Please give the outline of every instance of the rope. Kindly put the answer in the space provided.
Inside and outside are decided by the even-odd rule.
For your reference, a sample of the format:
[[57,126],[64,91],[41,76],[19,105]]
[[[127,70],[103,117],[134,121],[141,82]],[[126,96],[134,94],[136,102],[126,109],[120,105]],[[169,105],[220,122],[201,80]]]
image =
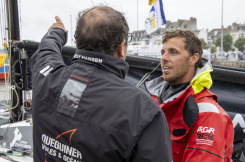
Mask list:
[[11,98],[13,98],[13,92],[15,92],[17,98],[17,102],[15,106],[13,107],[12,108],[12,103],[11,101],[11,106],[8,106],[5,101],[5,96],[6,92],[5,90],[4,99],[4,104],[10,109],[8,110],[12,110],[16,108],[17,108],[17,107],[19,103],[19,98],[18,94],[16,90],[16,87],[14,86],[12,86],[8,88],[12,90],[11,93],[12,91],[11,95],[12,94]]
[[[15,92],[17,99],[17,103],[13,108],[13,102],[10,102],[10,106],[8,106],[9,110],[10,116],[15,115],[12,111],[14,109],[18,106],[19,102],[19,97],[15,86],[12,86],[11,89],[12,90],[11,93],[12,94],[11,99],[13,98],[13,91]],[[9,21],[9,28],[8,26],[9,31],[8,29],[9,35],[9,44],[12,44],[11,35],[11,21]],[[9,15],[8,13],[9,17],[8,16],[9,20],[11,20],[10,7],[10,0],[8,0],[8,7]],[[10,64],[11,62],[12,57],[11,59],[12,52],[12,50],[10,47],[9,50],[9,60]],[[10,65],[9,67],[9,71],[10,73],[12,69]],[[10,80],[12,78],[11,74],[10,76]],[[9,76],[8,78],[8,84],[9,82]]]
[[150,77],[150,75],[161,65],[161,61],[152,71],[145,74],[137,84],[136,87],[140,87],[145,81],[146,79]]
[[8,154],[4,152],[0,152],[0,157],[2,157],[2,158],[7,160],[11,162],[19,162],[15,160],[14,160],[11,158],[10,158]]
[[[5,159],[10,161],[11,162],[19,162],[19,159],[18,161],[13,159],[13,158],[17,157],[21,157],[28,156],[32,153],[28,152],[19,150],[18,150],[13,149],[9,150],[5,152],[6,151],[1,151],[0,153],[0,157],[4,158]],[[12,158],[8,157],[11,156],[12,156]],[[15,151],[17,152],[12,152]]]
[[6,30],[7,25],[6,7],[5,0],[1,0],[1,15],[0,19],[1,29],[1,34],[0,32],[1,36],[1,42],[0,40],[1,44],[0,46],[2,49],[3,45],[3,38],[7,38],[6,35],[7,37]]

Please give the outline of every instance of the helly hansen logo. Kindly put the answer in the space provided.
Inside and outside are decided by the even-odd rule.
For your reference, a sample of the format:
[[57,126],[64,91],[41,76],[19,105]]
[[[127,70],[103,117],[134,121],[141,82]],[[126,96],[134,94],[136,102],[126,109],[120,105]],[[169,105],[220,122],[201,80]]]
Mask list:
[[75,53],[74,58],[77,58],[85,60],[92,62],[101,63],[103,62],[103,59],[99,58],[90,57],[77,54],[76,55]]
[[45,76],[46,76],[51,72],[49,71],[53,70],[53,67],[52,67],[48,65],[49,66],[47,66],[41,70],[40,69],[40,73],[44,75]]

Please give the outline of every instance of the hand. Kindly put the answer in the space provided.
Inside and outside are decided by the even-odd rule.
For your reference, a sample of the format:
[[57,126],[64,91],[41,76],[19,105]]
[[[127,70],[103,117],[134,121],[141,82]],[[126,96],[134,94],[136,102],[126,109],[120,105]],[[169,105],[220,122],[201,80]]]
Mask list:
[[53,28],[58,28],[63,29],[66,33],[67,31],[64,26],[63,22],[61,20],[57,15],[55,18],[56,19],[56,23],[53,23],[53,24],[49,29],[48,31],[52,29]]

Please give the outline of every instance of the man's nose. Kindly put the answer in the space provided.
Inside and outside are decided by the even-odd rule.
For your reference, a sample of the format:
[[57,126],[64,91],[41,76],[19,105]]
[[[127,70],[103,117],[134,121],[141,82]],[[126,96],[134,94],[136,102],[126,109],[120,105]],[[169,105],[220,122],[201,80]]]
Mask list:
[[169,60],[169,56],[168,52],[164,52],[166,53],[162,54],[161,59],[163,62],[167,62]]

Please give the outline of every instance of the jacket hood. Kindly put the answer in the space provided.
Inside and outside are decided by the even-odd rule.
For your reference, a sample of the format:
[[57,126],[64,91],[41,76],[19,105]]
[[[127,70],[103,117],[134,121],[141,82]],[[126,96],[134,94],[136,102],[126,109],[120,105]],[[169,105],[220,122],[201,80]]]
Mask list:
[[194,91],[194,94],[200,93],[204,88],[210,89],[210,86],[211,88],[213,82],[212,81],[211,74],[209,73],[213,71],[213,68],[210,61],[204,58],[203,58],[200,66],[197,70],[195,75],[191,81],[192,85],[191,85]]

